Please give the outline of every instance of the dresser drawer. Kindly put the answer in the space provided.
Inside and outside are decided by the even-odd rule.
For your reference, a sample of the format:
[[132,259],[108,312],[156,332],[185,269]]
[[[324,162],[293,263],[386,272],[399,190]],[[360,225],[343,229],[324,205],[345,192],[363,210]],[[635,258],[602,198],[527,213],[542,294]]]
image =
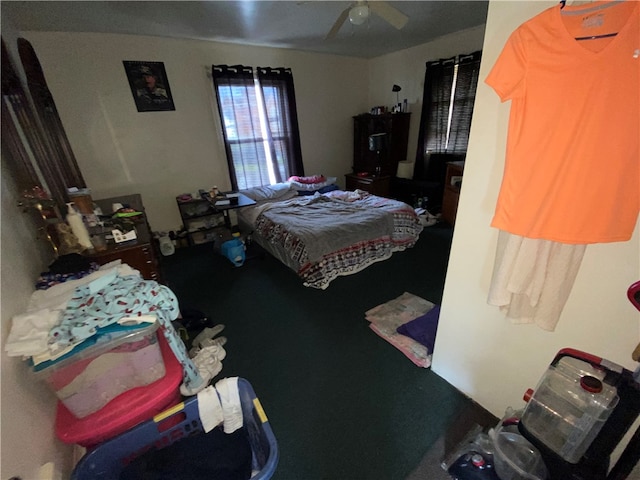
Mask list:
[[122,250],[115,250],[94,256],[93,259],[98,263],[102,265],[119,259],[124,263],[139,271],[144,279],[151,280],[160,281],[160,277],[158,265],[151,245],[146,244]]
[[387,176],[373,177],[361,177],[351,174],[347,174],[345,177],[346,190],[350,190],[350,191],[358,189],[369,192],[374,195],[385,197],[389,197],[390,193],[390,183],[391,177]]

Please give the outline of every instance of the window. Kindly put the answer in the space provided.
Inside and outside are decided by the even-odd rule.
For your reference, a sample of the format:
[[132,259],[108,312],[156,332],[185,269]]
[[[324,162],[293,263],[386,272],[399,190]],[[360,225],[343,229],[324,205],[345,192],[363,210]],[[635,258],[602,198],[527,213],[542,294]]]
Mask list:
[[304,175],[302,161],[292,74],[290,69],[256,68],[241,66],[214,65],[212,69],[214,84],[223,131],[232,188],[236,190],[277,183],[287,180],[291,175]]
[[466,55],[427,63],[426,68],[421,122],[419,136],[418,161],[422,161],[425,155],[432,153],[448,153],[459,154],[466,153],[480,66],[481,51]]

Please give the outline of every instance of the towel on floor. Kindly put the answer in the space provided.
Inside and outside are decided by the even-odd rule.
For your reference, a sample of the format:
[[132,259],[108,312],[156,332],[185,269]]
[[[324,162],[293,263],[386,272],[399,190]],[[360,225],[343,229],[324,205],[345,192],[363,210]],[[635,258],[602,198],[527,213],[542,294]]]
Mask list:
[[433,308],[434,304],[410,293],[406,292],[395,299],[368,310],[365,315],[371,329],[382,338],[393,345],[415,364],[426,369],[431,365],[431,352],[423,345],[411,338],[397,332],[399,327],[423,315]]
[[513,323],[534,323],[544,330],[554,330],[571,291],[586,249],[586,245],[565,244],[546,240],[527,238],[500,231],[498,239],[494,269],[488,297],[488,303],[499,307]]

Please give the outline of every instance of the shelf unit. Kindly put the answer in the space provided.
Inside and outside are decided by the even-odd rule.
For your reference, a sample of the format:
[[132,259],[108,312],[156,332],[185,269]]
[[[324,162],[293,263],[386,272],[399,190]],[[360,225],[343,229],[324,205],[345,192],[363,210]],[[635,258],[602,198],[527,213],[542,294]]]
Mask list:
[[187,232],[187,238],[190,246],[192,246],[215,241],[227,228],[225,225],[225,218],[223,212],[215,210],[208,200],[191,198],[190,200],[182,200],[181,197],[176,197],[176,200],[184,227]]
[[[359,173],[366,172],[370,174],[376,173],[376,168],[380,161],[380,176],[388,176],[392,177],[396,175],[398,163],[407,159],[407,151],[410,117],[411,113],[389,113],[374,115],[366,113],[354,116],[354,140],[353,173]],[[369,136],[378,133],[388,133],[387,147],[381,152],[379,161],[376,152],[369,150]]]

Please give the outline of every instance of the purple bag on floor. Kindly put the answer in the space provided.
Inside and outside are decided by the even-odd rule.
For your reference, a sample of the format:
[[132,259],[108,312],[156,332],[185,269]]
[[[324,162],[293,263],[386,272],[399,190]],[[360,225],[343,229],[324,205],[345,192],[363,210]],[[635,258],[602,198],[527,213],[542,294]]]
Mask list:
[[440,305],[435,305],[433,308],[423,315],[397,328],[396,331],[401,334],[411,338],[426,347],[431,355],[433,352],[439,317],[440,309]]

